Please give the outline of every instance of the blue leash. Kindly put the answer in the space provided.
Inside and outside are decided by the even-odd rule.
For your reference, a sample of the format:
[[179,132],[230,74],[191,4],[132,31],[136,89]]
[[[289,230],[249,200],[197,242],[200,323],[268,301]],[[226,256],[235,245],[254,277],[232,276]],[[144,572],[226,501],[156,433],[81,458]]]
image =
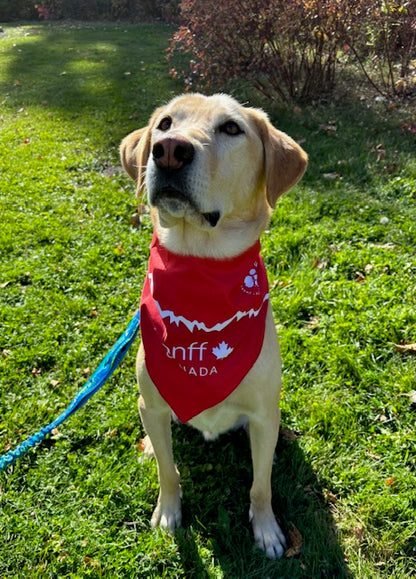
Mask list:
[[16,462],[16,460],[26,455],[30,449],[40,443],[53,429],[57,427],[86,403],[105,383],[122,361],[137,335],[140,327],[140,311],[138,310],[123,333],[100,364],[95,372],[83,387],[76,395],[64,412],[63,412],[52,422],[18,446],[14,451],[10,451],[4,455],[0,457],[0,472]]

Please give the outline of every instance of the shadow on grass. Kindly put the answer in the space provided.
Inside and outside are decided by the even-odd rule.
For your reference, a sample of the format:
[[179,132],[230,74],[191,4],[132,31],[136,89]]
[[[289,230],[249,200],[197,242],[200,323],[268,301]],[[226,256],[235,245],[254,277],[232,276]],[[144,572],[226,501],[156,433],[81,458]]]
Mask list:
[[[161,24],[133,25],[123,23],[93,24],[80,23],[48,24],[34,24],[20,29],[25,38],[14,45],[9,40],[8,47],[3,49],[4,73],[0,88],[6,106],[16,111],[21,107],[38,106],[54,113],[58,112],[84,122],[93,121],[95,117],[101,122],[106,121],[110,122],[109,132],[114,131],[118,140],[119,121],[125,115],[133,121],[134,126],[147,120],[154,108],[163,102],[175,83],[169,76],[165,53],[171,31],[170,27]],[[8,38],[7,27],[4,41]],[[16,34],[14,27],[10,32]]]
[[182,476],[183,498],[183,528],[177,533],[176,540],[187,577],[213,577],[216,573],[209,569],[213,562],[205,554],[204,547],[209,547],[208,553],[214,551],[216,565],[220,566],[224,577],[251,579],[257,578],[350,577],[342,549],[337,539],[334,522],[316,476],[297,442],[279,441],[277,450],[278,458],[273,470],[272,484],[273,490],[273,508],[287,537],[291,528],[296,528],[302,536],[302,547],[299,555],[275,561],[268,560],[253,544],[251,526],[248,519],[249,495],[252,473],[249,443],[245,432],[241,431],[226,434],[213,443],[206,443],[200,434],[188,428],[176,427],[174,433],[176,459]]
[[309,166],[302,180],[303,185],[336,195],[351,188],[361,192],[365,189],[372,188],[377,192],[379,186],[395,179],[404,172],[415,150],[414,135],[406,128],[413,115],[411,103],[404,101],[400,104],[376,103],[370,100],[361,100],[352,91],[341,98],[336,94],[330,103],[313,106],[306,106],[302,109],[294,107],[296,114],[287,109],[276,109],[270,111],[273,120],[277,126],[300,142],[309,155]]

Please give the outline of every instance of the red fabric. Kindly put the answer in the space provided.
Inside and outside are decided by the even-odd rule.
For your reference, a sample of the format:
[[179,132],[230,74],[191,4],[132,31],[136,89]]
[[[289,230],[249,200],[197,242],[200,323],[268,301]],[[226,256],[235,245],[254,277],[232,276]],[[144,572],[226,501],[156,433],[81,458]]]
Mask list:
[[236,388],[251,368],[258,357],[263,343],[268,300],[268,283],[258,241],[248,250],[235,258],[220,260],[174,254],[162,246],[156,236],[152,240],[148,272],[141,299],[141,331],[145,352],[146,366],[150,376],[162,396],[183,423],[205,410],[221,402]]

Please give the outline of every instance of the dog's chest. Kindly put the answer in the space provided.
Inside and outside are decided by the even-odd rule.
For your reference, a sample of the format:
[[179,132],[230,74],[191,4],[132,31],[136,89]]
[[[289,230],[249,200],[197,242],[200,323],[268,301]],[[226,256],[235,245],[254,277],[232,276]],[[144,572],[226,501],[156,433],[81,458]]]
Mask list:
[[269,294],[266,272],[259,252],[260,242],[236,258],[221,260],[176,255],[162,247],[155,236],[152,243],[149,268],[141,300],[141,327],[147,370],[160,393],[177,415],[181,421],[186,422],[201,412],[216,405],[227,397],[239,384],[254,364],[262,347]]

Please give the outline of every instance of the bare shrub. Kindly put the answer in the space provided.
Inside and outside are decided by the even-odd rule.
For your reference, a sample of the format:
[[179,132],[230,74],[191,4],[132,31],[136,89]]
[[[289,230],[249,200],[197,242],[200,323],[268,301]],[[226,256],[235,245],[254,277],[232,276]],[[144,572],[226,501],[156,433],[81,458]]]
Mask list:
[[416,75],[416,65],[412,62],[416,57],[416,0],[407,1],[385,0],[362,0],[358,2],[350,1],[345,3],[346,18],[341,22],[338,33],[340,39],[351,54],[350,61],[356,61],[365,77],[368,81],[378,92],[387,97],[392,97],[405,94],[415,90]]
[[[169,57],[174,59],[179,53],[188,56],[188,68],[173,65],[172,74],[183,78],[188,89],[201,87],[224,88],[239,81],[250,83],[268,97],[284,100],[309,100],[330,92],[334,88],[339,65],[351,59],[359,63],[362,72],[380,92],[397,93],[399,85],[397,81],[409,74],[415,47],[415,0],[409,2],[386,0],[227,0],[219,3],[215,0],[182,0],[180,7],[182,24],[171,40]],[[377,75],[373,75],[368,69],[377,67]]]

